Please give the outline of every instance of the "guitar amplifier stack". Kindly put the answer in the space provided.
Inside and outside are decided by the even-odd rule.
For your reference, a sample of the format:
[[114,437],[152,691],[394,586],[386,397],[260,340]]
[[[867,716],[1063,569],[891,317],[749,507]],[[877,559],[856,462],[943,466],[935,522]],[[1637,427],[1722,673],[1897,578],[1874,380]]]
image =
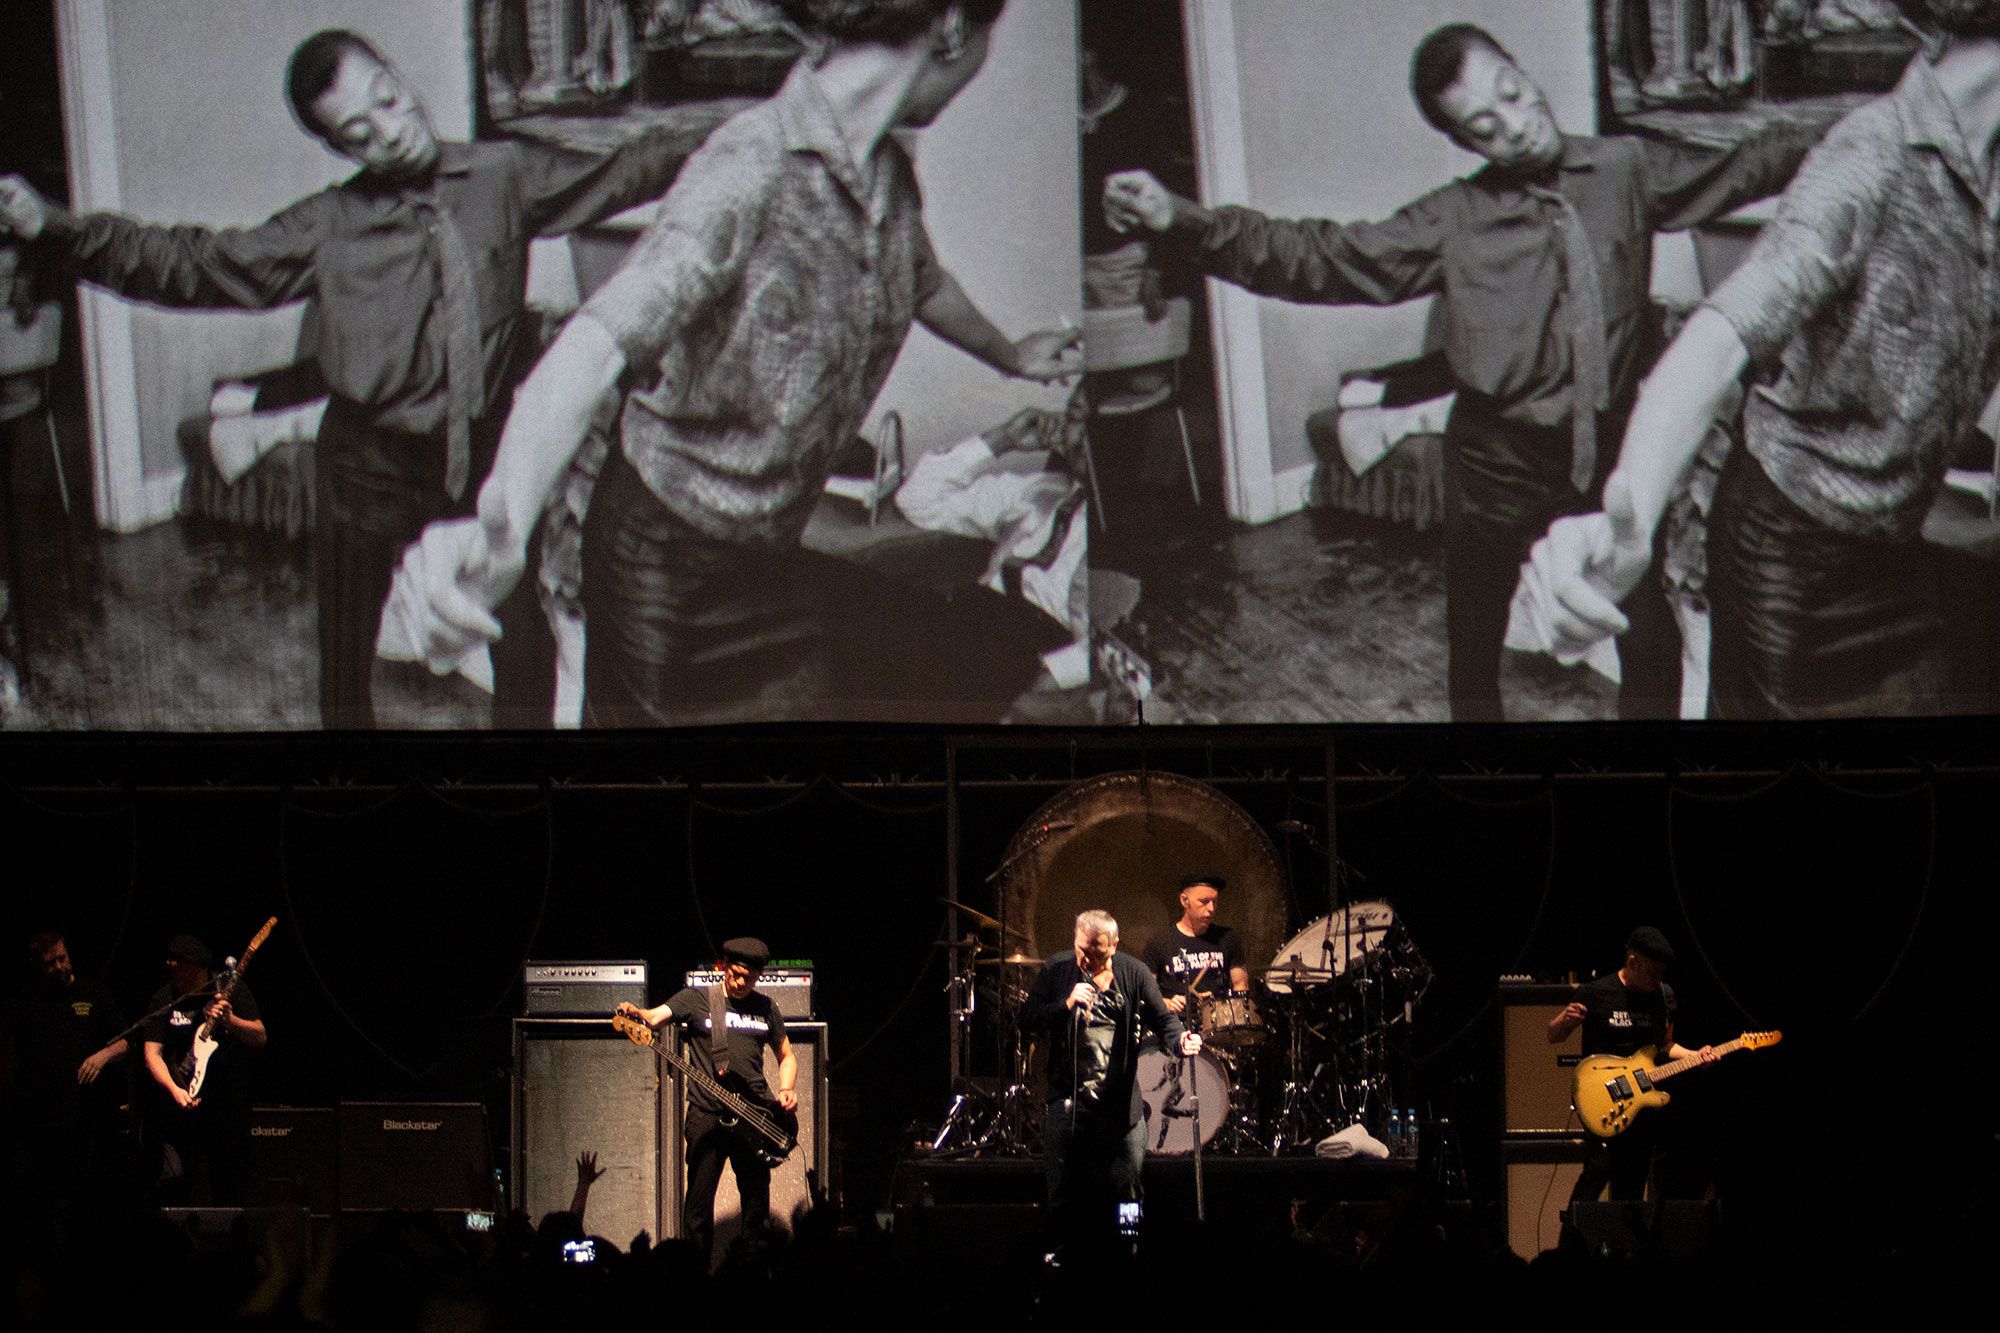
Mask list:
[[1503,977],[1500,981],[1502,1148],[1510,1249],[1528,1259],[1558,1243],[1560,1218],[1582,1166],[1586,1138],[1571,1112],[1572,1084],[1581,1049],[1580,1030],[1556,1045],[1547,1041],[1548,1022],[1574,998],[1574,986]]
[[[591,1228],[623,1244],[641,1229],[656,1237],[680,1236],[684,1186],[683,1097],[679,1076],[663,1073],[653,1053],[631,1042],[602,1019],[533,1017],[515,1019],[511,1156],[515,1203],[535,1218],[567,1206],[574,1187],[574,1164],[579,1151],[593,1151],[606,1175],[591,1192]],[[799,1147],[772,1175],[771,1208],[774,1221],[788,1226],[797,1207],[811,1198],[807,1172],[826,1184],[830,1138],[827,1099],[827,1024],[790,1018],[786,1028],[798,1063]],[[717,1254],[740,1227],[740,1207],[732,1170],[726,1169],[716,1204]],[[775,1088],[775,1060],[766,1052],[766,1082]],[[676,1027],[661,1032],[661,1040],[677,1041]]]

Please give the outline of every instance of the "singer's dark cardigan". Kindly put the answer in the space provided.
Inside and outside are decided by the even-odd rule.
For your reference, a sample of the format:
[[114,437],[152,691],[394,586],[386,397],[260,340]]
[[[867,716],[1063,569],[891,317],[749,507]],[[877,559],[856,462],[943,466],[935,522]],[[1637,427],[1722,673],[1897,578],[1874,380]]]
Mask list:
[[[1122,1081],[1129,1087],[1129,1112],[1124,1129],[1139,1122],[1142,1096],[1135,1076],[1142,1028],[1158,1033],[1166,1050],[1176,1053],[1185,1028],[1177,1015],[1167,1008],[1154,974],[1138,958],[1118,952],[1110,960],[1115,987],[1134,1000],[1112,1049],[1108,1091]],[[1078,965],[1071,950],[1047,958],[1018,1014],[1022,1031],[1052,1035],[1048,1100],[1055,1103],[1070,1095],[1070,1080],[1062,1073],[1070,1068],[1075,1024],[1064,1002],[1076,985],[1089,979]],[[1115,1098],[1107,1096],[1106,1105],[1115,1104]]]

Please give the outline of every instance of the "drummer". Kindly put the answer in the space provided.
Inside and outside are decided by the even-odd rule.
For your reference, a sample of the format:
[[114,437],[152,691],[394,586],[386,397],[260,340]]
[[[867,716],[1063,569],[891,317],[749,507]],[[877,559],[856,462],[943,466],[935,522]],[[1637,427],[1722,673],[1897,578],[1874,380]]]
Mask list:
[[1178,1014],[1186,1009],[1191,992],[1211,1000],[1227,994],[1248,994],[1250,983],[1242,945],[1235,931],[1214,921],[1220,895],[1226,888],[1226,880],[1218,875],[1194,874],[1182,879],[1179,891],[1180,917],[1171,927],[1153,934],[1139,955],[1157,977],[1168,1007]]

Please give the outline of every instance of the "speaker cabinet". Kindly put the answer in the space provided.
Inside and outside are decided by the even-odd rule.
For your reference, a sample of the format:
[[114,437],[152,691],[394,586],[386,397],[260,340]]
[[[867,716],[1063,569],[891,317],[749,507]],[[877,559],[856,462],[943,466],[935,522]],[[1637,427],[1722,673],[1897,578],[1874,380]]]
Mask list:
[[1503,1133],[1509,1136],[1563,1136],[1577,1132],[1570,1119],[1575,1066],[1580,1058],[1581,1031],[1574,1032],[1562,1043],[1553,1045],[1548,1042],[1548,1024],[1555,1013],[1574,998],[1574,988],[1564,985],[1502,983],[1499,991],[1501,1016]]
[[626,1247],[639,1231],[661,1237],[663,1100],[657,1059],[601,1019],[524,1018],[513,1022],[513,1107],[510,1153],[514,1201],[533,1220],[569,1207],[574,1190],[577,1154],[592,1151],[604,1174],[591,1189],[587,1210],[586,1229]]
[[[795,1089],[799,1096],[799,1149],[772,1174],[771,1209],[774,1222],[788,1229],[796,1210],[809,1203],[811,1195],[807,1172],[823,1187],[827,1181],[830,1136],[827,1111],[828,1035],[825,1023],[787,1020],[786,1028],[799,1069]],[[668,1235],[681,1235],[680,1214],[685,1185],[684,1143],[681,1135],[686,1095],[675,1078],[665,1139],[668,1155],[667,1188],[663,1193]],[[719,1258],[741,1228],[741,1205],[732,1168],[725,1168],[715,1204],[715,1255]],[[776,1058],[765,1050],[765,1081],[776,1088]]]
[[1542,1139],[1529,1142],[1510,1142],[1503,1146],[1509,1248],[1526,1260],[1558,1244],[1562,1212],[1568,1208],[1571,1192],[1582,1170],[1583,1144],[1580,1139]]
[[302,1206],[315,1214],[331,1214],[337,1207],[336,1117],[332,1108],[253,1107],[250,1116],[250,1174],[245,1201],[251,1206]]
[[389,1211],[483,1210],[493,1208],[492,1175],[484,1106],[474,1103],[344,1102],[337,1107],[339,1196],[342,1211]]

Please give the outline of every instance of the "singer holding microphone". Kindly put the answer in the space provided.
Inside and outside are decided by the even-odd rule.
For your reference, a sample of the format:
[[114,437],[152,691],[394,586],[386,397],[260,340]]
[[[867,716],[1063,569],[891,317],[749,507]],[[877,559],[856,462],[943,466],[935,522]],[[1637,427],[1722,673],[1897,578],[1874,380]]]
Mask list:
[[1020,1010],[1022,1030],[1047,1038],[1050,1055],[1044,1138],[1051,1248],[1046,1259],[1056,1269],[1078,1254],[1134,1252],[1138,1236],[1144,1139],[1137,1071],[1142,1035],[1150,1029],[1165,1046],[1190,1057],[1200,1051],[1200,1036],[1186,1030],[1163,998],[1154,974],[1136,958],[1118,953],[1119,924],[1108,912],[1092,909],[1077,916],[1072,949],[1047,959]]

